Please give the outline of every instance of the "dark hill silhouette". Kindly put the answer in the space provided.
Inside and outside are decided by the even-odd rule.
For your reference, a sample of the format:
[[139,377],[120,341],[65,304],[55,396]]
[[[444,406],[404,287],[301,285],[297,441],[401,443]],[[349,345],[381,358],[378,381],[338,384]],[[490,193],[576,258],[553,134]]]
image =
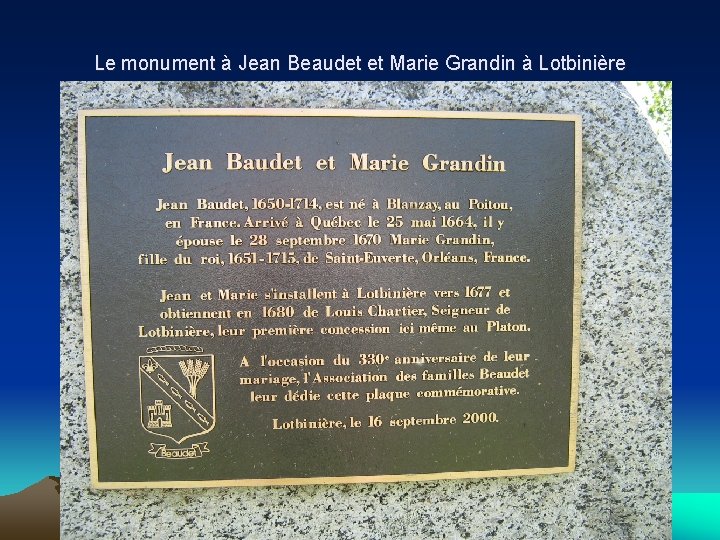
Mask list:
[[50,476],[16,494],[0,497],[0,534],[1,538],[24,540],[34,540],[59,539],[59,501],[60,479],[54,476]]

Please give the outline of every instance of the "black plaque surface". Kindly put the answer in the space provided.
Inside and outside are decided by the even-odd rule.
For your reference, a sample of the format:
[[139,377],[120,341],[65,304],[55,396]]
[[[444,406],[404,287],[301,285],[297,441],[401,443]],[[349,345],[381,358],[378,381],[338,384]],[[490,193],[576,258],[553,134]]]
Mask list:
[[403,111],[235,110],[85,110],[79,117],[79,168],[87,397],[93,486],[104,488],[222,486],[411,480],[567,472],[574,470],[578,367],[581,153],[579,116],[567,115],[495,114]]

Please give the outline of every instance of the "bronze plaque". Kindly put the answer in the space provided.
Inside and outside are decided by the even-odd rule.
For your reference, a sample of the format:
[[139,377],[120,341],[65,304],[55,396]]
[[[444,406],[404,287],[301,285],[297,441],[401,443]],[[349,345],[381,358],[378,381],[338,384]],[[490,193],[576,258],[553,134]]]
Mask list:
[[79,118],[79,182],[87,395],[92,485],[99,488],[184,487],[390,481],[571,472],[574,468],[578,381],[581,179],[581,145],[579,116],[424,111],[175,109],[82,111]]

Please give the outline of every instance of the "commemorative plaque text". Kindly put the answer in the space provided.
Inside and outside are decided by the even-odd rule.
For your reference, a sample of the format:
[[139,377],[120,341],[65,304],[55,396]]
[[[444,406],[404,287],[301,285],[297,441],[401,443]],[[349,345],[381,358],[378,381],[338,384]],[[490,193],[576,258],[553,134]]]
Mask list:
[[251,485],[410,480],[567,472],[574,468],[578,367],[580,187],[580,122],[577,116],[399,111],[241,110],[84,110],[79,117],[79,163],[87,392],[93,486],[110,488]]

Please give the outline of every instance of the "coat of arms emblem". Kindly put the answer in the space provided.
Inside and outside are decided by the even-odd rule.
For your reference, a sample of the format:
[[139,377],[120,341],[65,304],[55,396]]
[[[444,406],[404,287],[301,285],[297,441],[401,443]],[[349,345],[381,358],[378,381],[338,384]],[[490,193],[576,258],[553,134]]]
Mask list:
[[[172,345],[149,348],[147,354],[139,357],[140,396],[141,423],[143,428],[154,435],[170,439],[179,445],[189,438],[203,435],[211,431],[215,425],[215,383],[214,354],[203,354],[203,348]],[[152,444],[150,452],[158,457],[177,458],[199,457],[208,449],[205,442],[186,448],[167,450],[165,445]]]

